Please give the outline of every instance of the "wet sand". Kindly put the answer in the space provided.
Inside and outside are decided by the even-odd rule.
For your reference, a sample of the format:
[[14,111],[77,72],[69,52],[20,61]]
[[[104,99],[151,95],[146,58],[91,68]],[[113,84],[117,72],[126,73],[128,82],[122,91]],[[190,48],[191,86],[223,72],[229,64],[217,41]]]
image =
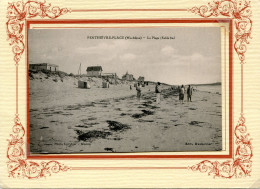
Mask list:
[[[30,84],[30,149],[31,153],[73,153],[96,152],[160,152],[171,151],[214,151],[222,149],[221,110],[221,94],[208,91],[194,91],[192,98],[193,102],[188,102],[185,94],[185,103],[181,104],[178,99],[178,95],[176,90],[172,90],[167,86],[163,86],[163,91],[161,97],[161,104],[156,104],[156,96],[154,92],[154,85],[149,85],[143,88],[143,93],[141,101],[137,101],[135,89],[130,90],[128,85],[124,84],[110,87],[106,89],[95,87],[91,89],[79,89],[71,82],[63,83],[59,82],[32,80]],[[220,91],[221,86],[217,86]]]

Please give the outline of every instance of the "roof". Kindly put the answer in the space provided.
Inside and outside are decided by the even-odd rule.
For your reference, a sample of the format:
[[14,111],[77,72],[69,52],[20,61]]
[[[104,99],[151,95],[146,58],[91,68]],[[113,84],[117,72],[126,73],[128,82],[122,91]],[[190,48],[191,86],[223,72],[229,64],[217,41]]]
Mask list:
[[127,71],[127,73],[122,76],[122,77],[126,77],[127,75],[132,76],[133,76],[133,74],[129,74]]
[[38,63],[34,64],[29,64],[29,65],[42,66],[49,65],[50,66],[57,67],[59,66],[55,64],[45,63]]
[[86,68],[88,69],[85,71],[103,71],[101,66],[91,66]]

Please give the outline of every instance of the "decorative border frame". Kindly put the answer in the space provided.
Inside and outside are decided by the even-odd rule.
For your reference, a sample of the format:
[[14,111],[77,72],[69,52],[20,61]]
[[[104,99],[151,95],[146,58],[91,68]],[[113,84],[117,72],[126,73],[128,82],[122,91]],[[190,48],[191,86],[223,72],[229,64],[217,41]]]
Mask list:
[[233,46],[239,58],[241,66],[241,111],[239,120],[234,130],[236,147],[235,154],[232,160],[225,161],[221,163],[218,161],[214,161],[205,160],[189,168],[194,171],[198,170],[201,172],[208,172],[209,175],[212,174],[217,177],[229,178],[236,177],[250,176],[252,169],[252,162],[253,150],[249,133],[247,133],[247,127],[245,124],[245,119],[243,111],[243,66],[245,63],[245,54],[247,50],[246,44],[250,44],[249,43],[248,39],[251,38],[251,34],[253,21],[250,18],[252,14],[250,3],[250,1],[246,0],[241,1],[239,0],[215,0],[212,2],[208,3],[208,5],[203,5],[199,7],[194,7],[188,10],[198,15],[205,18],[223,16],[231,18],[235,25],[236,30],[234,46]]
[[14,60],[16,68],[16,112],[14,120],[14,125],[12,129],[13,134],[10,134],[11,138],[8,140],[7,157],[8,159],[7,166],[9,174],[9,177],[25,177],[29,179],[44,177],[52,173],[56,173],[62,171],[66,171],[70,169],[69,167],[64,165],[57,161],[51,161],[47,162],[43,161],[39,163],[37,162],[27,160],[23,149],[25,132],[25,128],[21,123],[19,118],[18,107],[18,64],[25,49],[24,38],[23,32],[26,19],[33,18],[39,16],[42,18],[46,18],[54,19],[71,11],[66,8],[52,7],[51,9],[51,4],[46,5],[46,2],[39,2],[35,0],[29,0],[25,3],[21,1],[12,3],[8,3],[7,12],[7,16],[8,20],[6,23],[7,35],[10,42],[9,44],[12,46],[12,51],[14,55]]
[[[194,171],[206,172],[217,177],[227,178],[249,176],[252,170],[252,161],[253,151],[251,141],[247,132],[243,110],[243,66],[245,62],[246,45],[251,37],[252,26],[253,22],[250,18],[252,13],[250,8],[250,2],[247,0],[241,2],[238,0],[213,0],[213,2],[198,7],[194,7],[190,9],[136,9],[136,11],[167,11],[171,10],[180,11],[189,11],[205,18],[223,16],[232,19],[236,29],[234,48],[239,58],[241,66],[241,111],[239,120],[234,130],[236,150],[232,159],[223,162],[206,160],[187,168]],[[29,179],[45,177],[45,176],[71,169],[57,161],[39,162],[31,161],[27,159],[23,149],[25,132],[25,129],[21,123],[19,118],[18,107],[18,68],[20,60],[25,48],[23,31],[26,20],[32,18],[37,17],[55,19],[72,11],[66,8],[51,7],[51,4],[46,5],[46,2],[39,2],[35,0],[29,0],[25,3],[20,1],[9,4],[7,8],[7,16],[8,20],[6,24],[7,33],[14,56],[14,60],[16,68],[16,112],[14,120],[14,125],[12,129],[11,139],[8,140],[7,157],[8,159],[7,166],[10,177],[24,177]],[[109,11],[106,9],[98,10],[73,10],[73,12],[84,11]],[[114,9],[110,11],[129,11],[129,9]]]

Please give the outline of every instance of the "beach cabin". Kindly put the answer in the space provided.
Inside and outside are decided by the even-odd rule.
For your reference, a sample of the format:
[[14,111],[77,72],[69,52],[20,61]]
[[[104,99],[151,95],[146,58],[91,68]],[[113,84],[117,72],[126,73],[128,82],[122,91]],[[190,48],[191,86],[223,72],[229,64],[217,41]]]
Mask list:
[[36,64],[29,64],[29,70],[34,71],[38,71],[47,70],[55,72],[55,71],[59,71],[59,66],[55,64],[45,63],[40,63]]
[[78,80],[78,88],[81,88],[90,89],[90,84],[88,82],[84,81]]
[[123,80],[132,81],[134,80],[133,74],[128,74],[128,72],[125,72],[127,73],[123,75],[122,78]]
[[102,71],[103,71],[101,66],[91,66],[86,68],[88,69],[86,70],[87,72],[87,76],[90,77],[101,77],[101,75]]
[[102,87],[105,88],[109,88],[109,83],[107,82],[102,82]]

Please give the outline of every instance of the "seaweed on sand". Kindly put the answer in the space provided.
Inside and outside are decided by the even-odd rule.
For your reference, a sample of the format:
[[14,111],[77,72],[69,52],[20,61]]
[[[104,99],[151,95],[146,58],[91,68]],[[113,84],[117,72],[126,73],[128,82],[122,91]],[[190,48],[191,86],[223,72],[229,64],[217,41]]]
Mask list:
[[107,120],[107,122],[109,125],[108,126],[110,130],[115,131],[122,131],[130,128],[128,125],[120,123],[121,122]]
[[147,110],[142,110],[143,113],[138,114],[138,113],[132,115],[133,118],[137,119],[143,117],[143,116],[152,115],[154,114],[154,112]]
[[192,121],[188,124],[192,125],[196,125],[195,126],[203,127],[198,124],[203,123],[205,122],[193,121]]
[[113,148],[104,148],[104,150],[114,152]]
[[154,109],[159,108],[159,107],[151,105],[150,103],[143,103],[142,105],[147,108]]
[[139,119],[138,122],[154,122],[154,120],[147,120]]
[[120,116],[124,116],[129,115],[125,113],[121,113]]
[[142,110],[143,114],[148,115],[153,115],[154,113],[154,112],[147,110]]
[[79,140],[85,141],[93,139],[101,138],[105,139],[108,136],[112,134],[110,132],[106,132],[102,131],[94,130],[86,132],[80,131],[81,130],[76,130],[76,132],[78,135],[78,140],[81,141]]
[[39,128],[42,129],[46,129],[50,127],[42,126],[44,127]]
[[137,114],[133,114],[132,117],[136,119],[140,118],[144,116],[141,112],[141,114],[135,113]]

